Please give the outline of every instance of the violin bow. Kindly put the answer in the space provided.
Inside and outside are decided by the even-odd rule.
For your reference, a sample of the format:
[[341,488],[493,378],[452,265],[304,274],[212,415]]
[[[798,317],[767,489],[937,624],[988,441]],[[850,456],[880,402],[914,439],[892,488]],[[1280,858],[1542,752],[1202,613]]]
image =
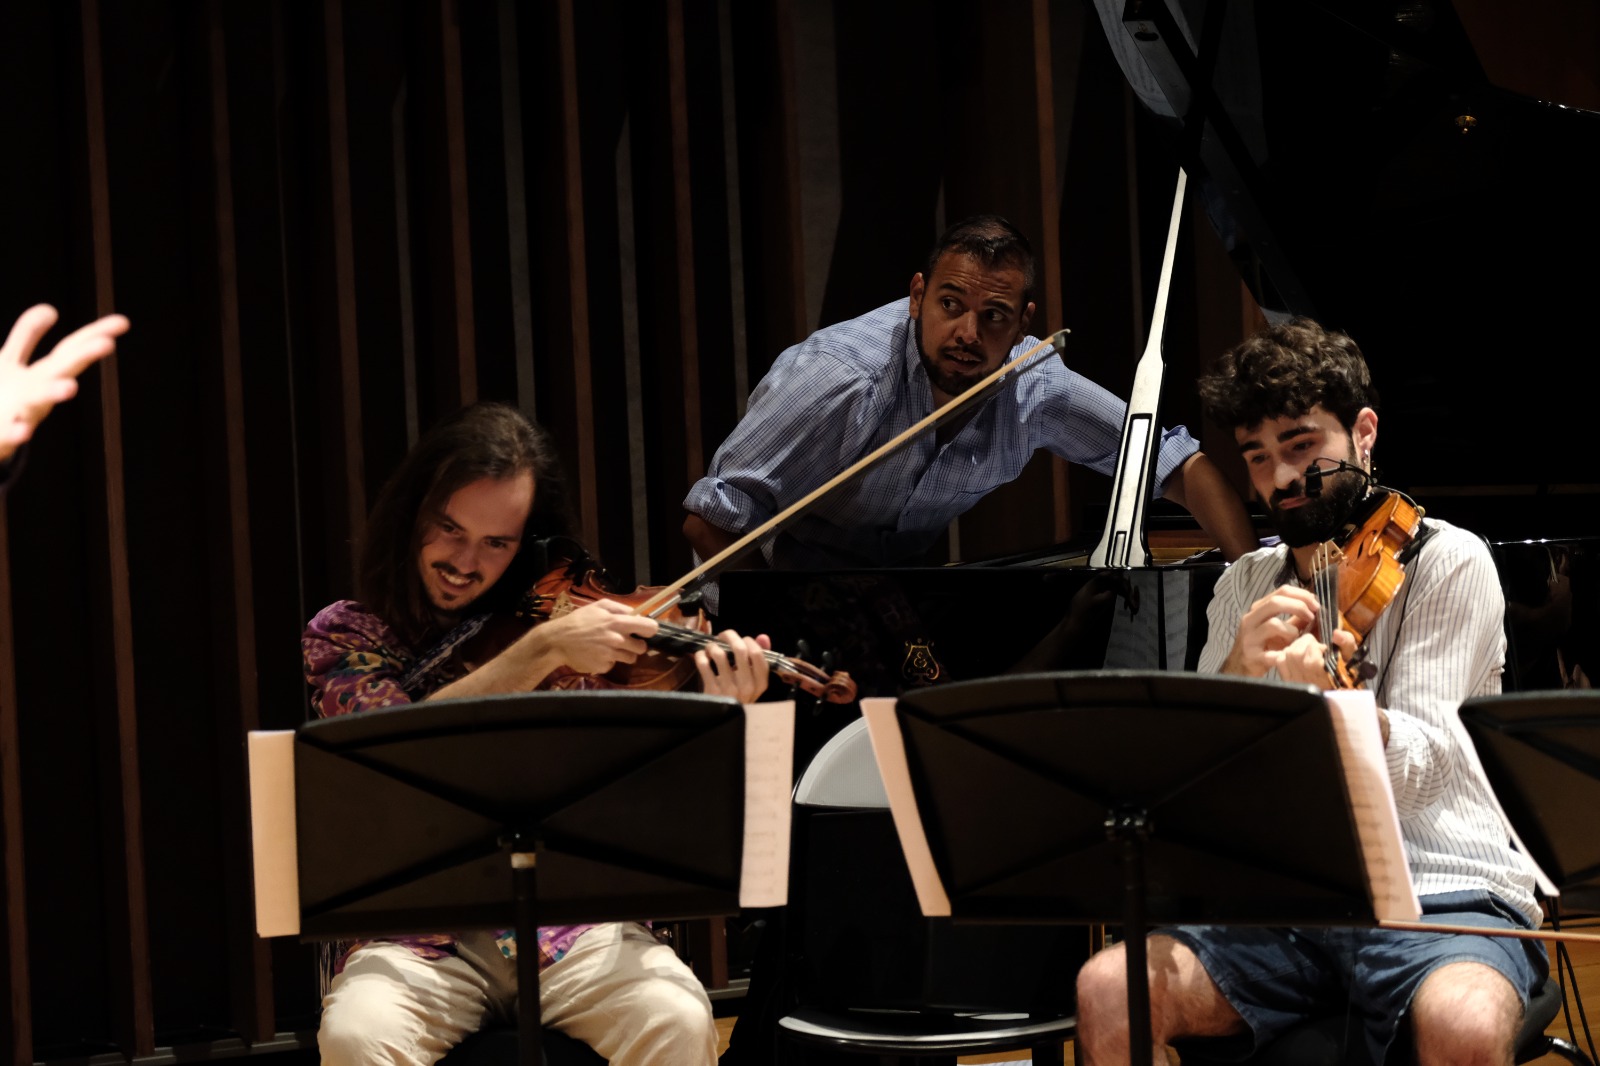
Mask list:
[[670,584],[663,586],[657,594],[635,609],[635,613],[653,616],[676,603],[686,587],[709,576],[800,515],[836,488],[907,445],[918,436],[994,392],[1008,373],[1025,371],[1043,363],[1048,356],[1062,350],[1070,329],[1061,329],[1001,366],[970,388],[867,454],[833,477]]

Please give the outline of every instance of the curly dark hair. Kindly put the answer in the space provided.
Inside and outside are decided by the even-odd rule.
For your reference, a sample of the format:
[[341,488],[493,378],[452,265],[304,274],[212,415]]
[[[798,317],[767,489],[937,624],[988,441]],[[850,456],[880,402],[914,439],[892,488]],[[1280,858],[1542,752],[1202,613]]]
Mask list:
[[1372,385],[1365,360],[1357,344],[1344,333],[1327,330],[1308,318],[1295,318],[1257,333],[1220,357],[1211,370],[1199,379],[1199,392],[1205,416],[1224,428],[1253,427],[1270,418],[1301,416],[1320,403],[1350,432],[1362,407],[1378,408],[1378,393]]
[[414,646],[437,632],[443,623],[426,594],[417,566],[425,517],[442,509],[457,490],[483,478],[504,479],[531,471],[536,487],[534,502],[516,558],[498,582],[475,605],[489,610],[509,602],[541,575],[530,572],[539,565],[538,552],[528,550],[534,540],[568,533],[569,525],[563,481],[551,442],[545,432],[512,406],[485,402],[463,408],[428,431],[413,447],[377,495],[362,537],[357,570],[357,597]]
[[1035,256],[1030,244],[1020,230],[1007,219],[997,214],[981,214],[966,218],[947,229],[929,253],[923,272],[924,280],[930,280],[939,261],[945,254],[953,252],[970,256],[989,268],[1011,266],[1020,270],[1023,276],[1023,298],[1025,302],[1034,300],[1037,268]]

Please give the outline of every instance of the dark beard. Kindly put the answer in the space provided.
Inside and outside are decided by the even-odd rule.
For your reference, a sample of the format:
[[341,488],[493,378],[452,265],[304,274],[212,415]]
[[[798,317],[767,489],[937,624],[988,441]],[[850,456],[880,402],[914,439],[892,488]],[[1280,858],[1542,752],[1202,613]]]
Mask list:
[[978,379],[953,375],[941,370],[936,362],[927,355],[923,346],[921,318],[913,319],[914,340],[920,361],[931,384],[946,395],[953,397],[961,394],[976,384]]
[[1350,471],[1342,471],[1334,475],[1324,477],[1322,494],[1309,500],[1305,505],[1288,510],[1280,510],[1277,505],[1281,499],[1290,499],[1303,494],[1304,482],[1298,482],[1288,488],[1275,493],[1269,505],[1281,539],[1293,549],[1326,541],[1343,525],[1366,492],[1366,478]]

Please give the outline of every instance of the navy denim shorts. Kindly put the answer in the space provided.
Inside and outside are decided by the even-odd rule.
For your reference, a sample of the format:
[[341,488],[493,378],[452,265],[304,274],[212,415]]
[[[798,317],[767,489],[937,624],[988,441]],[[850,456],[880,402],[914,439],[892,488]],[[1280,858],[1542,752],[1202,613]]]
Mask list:
[[[1348,927],[1291,929],[1178,925],[1157,930],[1189,947],[1249,1027],[1249,1035],[1189,1042],[1211,1059],[1242,1059],[1300,1022],[1350,1010],[1362,1015],[1372,1061],[1381,1063],[1417,988],[1431,971],[1450,963],[1470,960],[1488,965],[1509,979],[1524,1004],[1548,976],[1548,958],[1541,941],[1502,937],[1484,937]],[[1422,896],[1423,922],[1530,929],[1526,917],[1486,891],[1465,891]]]

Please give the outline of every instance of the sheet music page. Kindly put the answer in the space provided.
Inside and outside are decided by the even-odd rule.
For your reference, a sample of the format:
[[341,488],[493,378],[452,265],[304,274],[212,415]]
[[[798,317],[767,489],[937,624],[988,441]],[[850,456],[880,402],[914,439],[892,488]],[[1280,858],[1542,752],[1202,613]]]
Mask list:
[[861,700],[862,712],[867,721],[874,753],[888,798],[892,815],[923,915],[930,917],[945,917],[951,914],[949,898],[935,868],[912,788],[903,739],[895,711],[895,698],[875,697]]
[[1499,798],[1490,784],[1481,762],[1475,743],[1460,716],[1458,707],[1456,713],[1448,716],[1453,738],[1465,754],[1471,770],[1483,784],[1503,828],[1514,845],[1517,852],[1533,875],[1539,890],[1547,896],[1553,898],[1559,895],[1559,890],[1533,858],[1502,808]]
[[298,935],[300,927],[295,796],[294,731],[250,731],[247,743],[257,932],[260,937]]
[[1365,690],[1345,690],[1326,693],[1373,906],[1378,921],[1416,921],[1421,917],[1420,905],[1406,858],[1399,820],[1387,766],[1373,692]]
[[773,907],[786,905],[790,848],[792,774],[795,706],[793,700],[746,705],[746,784],[744,838],[741,864],[740,901],[741,907]]

